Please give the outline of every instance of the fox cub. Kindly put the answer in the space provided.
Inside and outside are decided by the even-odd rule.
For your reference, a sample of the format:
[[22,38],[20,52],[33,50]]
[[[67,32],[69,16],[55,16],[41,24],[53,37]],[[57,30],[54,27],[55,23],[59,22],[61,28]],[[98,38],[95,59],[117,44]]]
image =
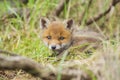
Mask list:
[[[89,42],[96,42],[97,40],[97,38],[93,36],[93,33],[95,32],[92,32],[88,33],[88,36],[84,35],[86,34],[86,31],[82,31],[77,28],[79,27],[75,27],[73,24],[73,20],[71,18],[70,20],[61,22],[62,21],[53,21],[51,22],[47,19],[42,18],[40,21],[41,35],[41,37],[46,46],[50,47],[48,48],[50,49],[56,53],[56,55],[59,55],[60,54],[65,50],[74,45],[80,45],[82,43],[86,43],[86,41]],[[91,33],[91,38],[90,36]]]

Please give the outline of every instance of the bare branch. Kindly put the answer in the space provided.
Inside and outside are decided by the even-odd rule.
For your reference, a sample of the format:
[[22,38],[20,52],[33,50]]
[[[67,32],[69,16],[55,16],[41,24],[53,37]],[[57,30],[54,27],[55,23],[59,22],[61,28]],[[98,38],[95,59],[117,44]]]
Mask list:
[[21,3],[26,4],[30,1],[27,0],[20,0]]
[[118,3],[120,2],[120,0],[113,0],[112,3],[113,7],[114,6]]
[[88,22],[87,20],[86,25],[90,25],[91,24],[95,21],[97,21],[103,17],[104,16],[108,14],[111,10],[113,6],[114,6],[120,2],[120,0],[113,0],[112,3],[106,11],[100,13],[92,18],[88,19]]
[[58,5],[55,11],[54,12],[55,15],[58,16],[60,15],[63,10],[65,6],[65,4],[68,4],[70,0],[59,0],[61,1]]
[[31,60],[24,57],[19,56],[15,56],[7,57],[0,55],[0,69],[3,70],[1,69],[5,70],[6,69],[11,70],[18,69],[22,69],[29,72],[28,70],[31,69],[33,69],[30,73],[34,75],[40,75],[39,72],[40,72],[38,68],[42,68],[41,67],[40,65],[37,65],[37,63]]

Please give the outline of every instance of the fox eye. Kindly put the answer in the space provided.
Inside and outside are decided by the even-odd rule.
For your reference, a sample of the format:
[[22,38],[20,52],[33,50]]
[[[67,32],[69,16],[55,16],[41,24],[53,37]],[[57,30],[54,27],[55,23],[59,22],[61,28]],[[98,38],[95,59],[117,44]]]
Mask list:
[[66,39],[62,36],[58,38],[60,39],[58,40],[62,40]]
[[50,39],[51,39],[51,36],[48,36],[45,38]]

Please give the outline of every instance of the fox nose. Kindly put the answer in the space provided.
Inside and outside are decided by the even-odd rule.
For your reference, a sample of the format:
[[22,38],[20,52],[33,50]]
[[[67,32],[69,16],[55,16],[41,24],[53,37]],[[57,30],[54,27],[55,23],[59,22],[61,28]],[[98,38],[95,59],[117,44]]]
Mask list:
[[55,46],[50,47],[54,50],[55,48],[56,50],[56,46]]

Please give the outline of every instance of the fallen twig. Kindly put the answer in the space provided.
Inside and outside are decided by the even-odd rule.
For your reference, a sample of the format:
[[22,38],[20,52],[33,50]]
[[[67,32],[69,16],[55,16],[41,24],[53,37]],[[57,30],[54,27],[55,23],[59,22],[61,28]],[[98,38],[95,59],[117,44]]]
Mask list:
[[[49,66],[44,66],[28,58],[27,58],[20,56],[12,56],[8,57],[1,55],[0,56],[0,70],[12,70],[21,69],[33,75],[34,76],[40,77],[42,80],[56,80],[57,78],[58,73],[59,75],[59,71],[58,69],[53,67],[54,68],[54,72]],[[61,73],[61,80],[70,80],[74,79],[78,80],[76,79],[80,80],[82,79],[86,80],[90,80],[92,79],[90,75],[81,70],[75,69],[71,69],[68,68],[61,70],[60,75]]]
[[102,17],[106,15],[111,11],[112,7],[113,7],[119,3],[120,1],[120,0],[113,0],[111,4],[108,9],[103,12],[100,13],[92,18],[88,19],[88,22],[87,20],[85,24],[88,25],[92,24],[94,21],[97,21],[102,18]]

